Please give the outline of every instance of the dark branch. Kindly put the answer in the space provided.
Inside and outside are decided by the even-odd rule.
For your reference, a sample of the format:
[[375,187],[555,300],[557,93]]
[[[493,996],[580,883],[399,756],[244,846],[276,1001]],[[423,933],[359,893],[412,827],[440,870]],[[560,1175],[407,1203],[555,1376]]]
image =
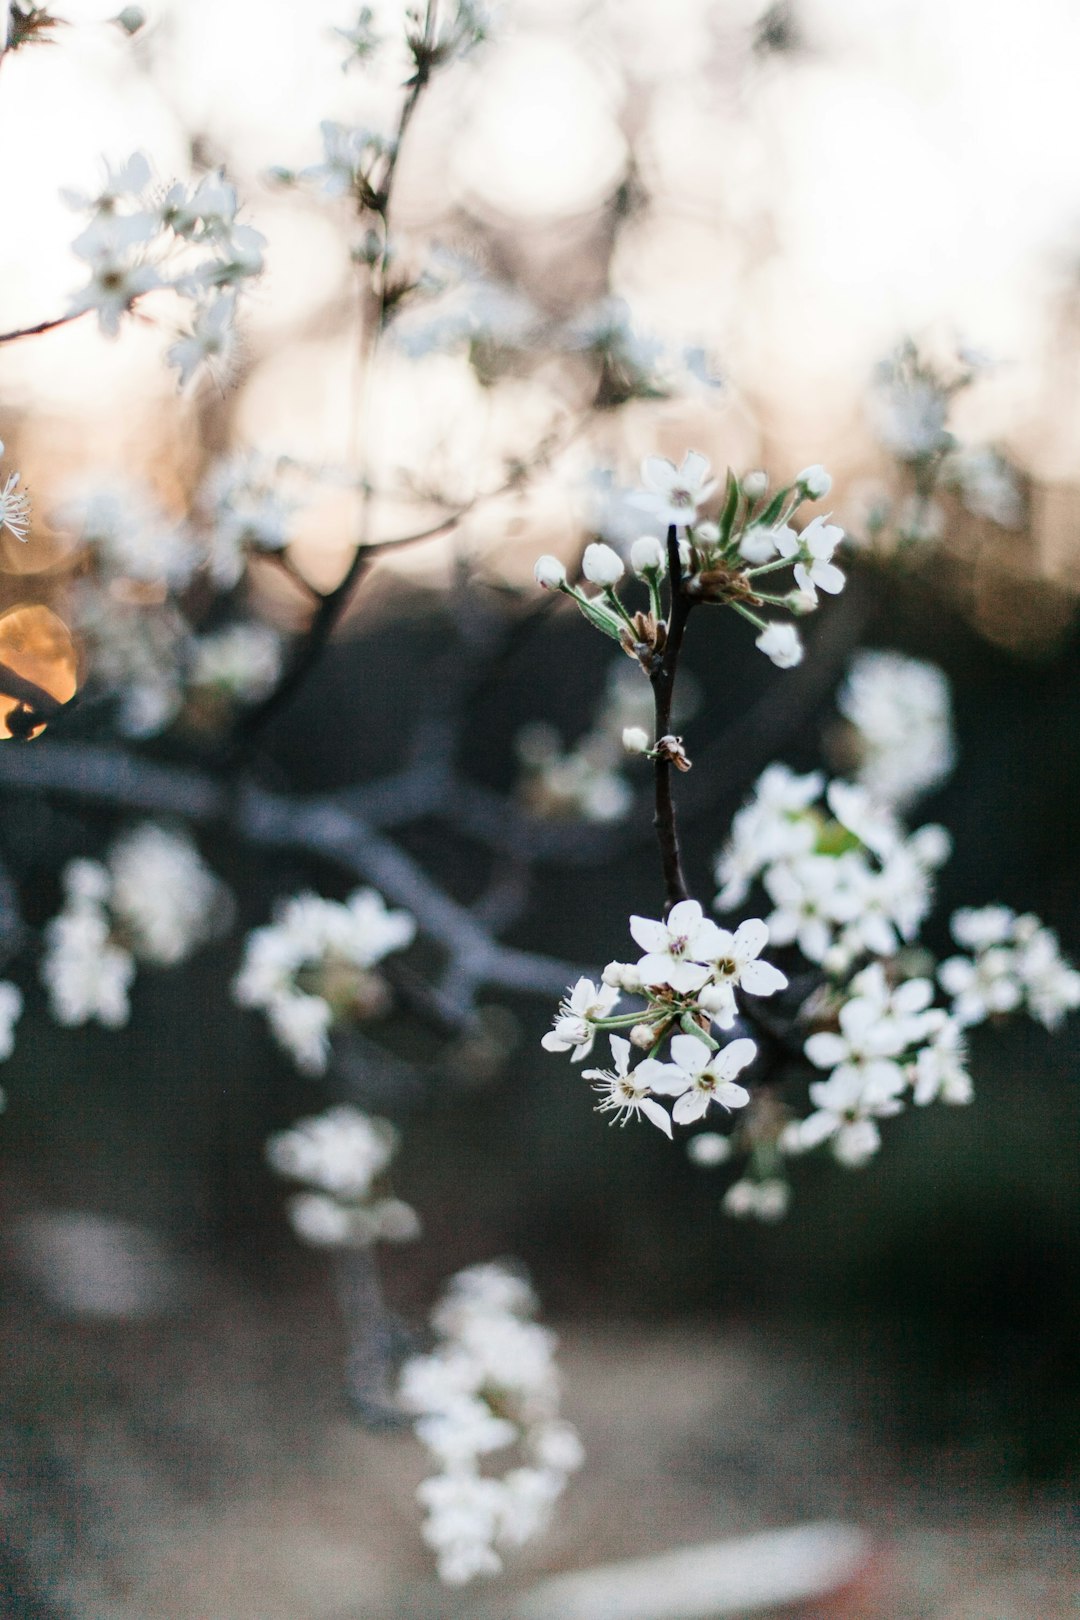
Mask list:
[[[676,529],[673,525],[668,528],[667,543],[669,579],[669,613],[666,639],[659,661],[650,674],[654,698],[655,742],[670,734],[672,705],[678,662],[687,620],[693,604],[682,589],[681,567]],[[665,917],[675,904],[690,897],[682,865],[671,782],[672,767],[670,759],[658,750],[654,763],[655,804],[654,825],[660,850],[666,897],[664,911]]]

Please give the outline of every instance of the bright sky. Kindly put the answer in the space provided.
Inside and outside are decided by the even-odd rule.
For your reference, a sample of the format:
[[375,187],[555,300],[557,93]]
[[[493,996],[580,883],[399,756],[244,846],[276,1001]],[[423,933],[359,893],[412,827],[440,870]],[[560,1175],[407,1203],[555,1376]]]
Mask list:
[[[404,215],[418,219],[454,191],[531,229],[593,208],[619,179],[632,129],[654,208],[625,233],[615,264],[617,286],[661,334],[712,346],[730,377],[770,418],[774,440],[799,442],[808,427],[842,433],[871,362],[907,330],[953,332],[1006,360],[1001,382],[983,393],[983,426],[1066,466],[1080,449],[1068,409],[1052,434],[1034,433],[1056,303],[1075,280],[1080,259],[1080,104],[1073,81],[1080,56],[1080,6],[1065,0],[843,0],[803,0],[795,7],[805,48],[782,58],[753,58],[747,30],[762,6],[738,0],[504,0],[501,36],[477,69],[461,69],[414,127],[434,161],[405,171]],[[248,217],[271,237],[270,272],[250,314],[256,341],[275,350],[257,367],[239,411],[243,429],[322,457],[344,454],[352,372],[340,346],[272,342],[347,283],[346,242],[329,215],[276,198],[259,178],[271,164],[315,161],[320,118],[387,126],[397,93],[394,81],[342,70],[332,24],[347,25],[356,11],[334,0],[169,0],[149,5],[146,38],[128,42],[91,0],[60,5],[73,24],[55,47],[21,51],[0,71],[0,320],[5,328],[58,313],[81,274],[67,247],[79,222],[56,198],[59,186],[93,187],[99,158],[145,149],[163,180],[187,172],[185,130],[197,130],[227,162],[249,200]],[[86,322],[77,331],[0,350],[0,414],[22,403],[59,416],[93,405],[96,424],[85,443],[104,455],[118,433],[102,406],[147,393],[167,406],[172,384],[159,367],[160,338],[144,329],[110,345]],[[432,373],[434,396],[455,416],[470,409],[467,385]],[[387,383],[400,397],[405,451],[426,453],[407,388]],[[387,0],[377,8],[389,33],[401,5]]]

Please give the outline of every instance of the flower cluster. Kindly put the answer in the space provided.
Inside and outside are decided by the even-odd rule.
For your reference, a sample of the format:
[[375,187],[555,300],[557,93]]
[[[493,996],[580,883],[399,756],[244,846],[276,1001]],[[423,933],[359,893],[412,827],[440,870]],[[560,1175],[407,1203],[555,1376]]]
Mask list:
[[[793,482],[770,497],[765,473],[750,473],[741,482],[729,471],[721,508],[715,519],[701,516],[717,489],[706,457],[691,450],[679,467],[659,456],[646,457],[641,471],[645,487],[631,499],[654,527],[676,530],[682,592],[688,601],[728,606],[752,623],[758,631],[756,645],[779,667],[790,668],[802,661],[802,643],[792,622],[777,618],[766,621],[758,610],[770,606],[801,616],[818,607],[818,590],[834,595],[842,590],[846,579],[832,559],[844,532],[819,515],[797,533],[790,521],[804,502],[824,499],[832,485],[829,476],[819,465],[805,468]],[[620,555],[600,541],[587,547],[581,568],[586,581],[601,588],[594,598],[568,581],[564,567],[555,557],[543,556],[536,563],[535,576],[540,586],[570,594],[591,624],[612,637],[648,671],[662,652],[668,631],[661,599],[661,582],[669,570],[666,547],[652,533],[639,538],[630,548],[630,569],[649,588],[650,610],[631,613],[616,590],[627,571]],[[763,587],[763,577],[788,567],[794,571],[794,588],[779,596]]]
[[176,965],[229,923],[231,899],[186,835],[145,822],[117,840],[104,863],[83,858],[70,862],[63,873],[64,908],[48,925],[40,975],[48,991],[52,1015],[61,1025],[76,1026],[95,1020],[111,1028],[125,1025],[130,1013],[128,995],[139,960],[158,965]]
[[1004,455],[989,445],[961,445],[949,425],[954,398],[972,385],[986,368],[986,358],[961,349],[950,362],[934,363],[908,339],[877,366],[869,400],[869,418],[878,441],[899,466],[898,488],[894,492],[878,489],[868,502],[865,519],[868,536],[879,545],[899,542],[923,545],[940,541],[946,532],[947,512],[938,495],[953,492],[967,512],[1011,530],[1021,526],[1026,506],[1018,476]]
[[[438,1471],[420,1485],[417,1495],[426,1512],[423,1536],[436,1553],[439,1575],[447,1583],[458,1584],[502,1570],[502,1554],[529,1541],[543,1530],[553,1505],[584,1458],[577,1432],[559,1414],[559,1382],[554,1364],[555,1336],[533,1320],[538,1304],[525,1278],[501,1264],[473,1266],[453,1277],[431,1317],[437,1341],[431,1353],[410,1358],[401,1369],[400,1396],[403,1406],[416,1416],[415,1433],[439,1465]],[[513,1464],[498,1474],[481,1472],[485,1461],[513,1447]]]
[[890,651],[864,650],[853,657],[846,680],[837,696],[837,707],[852,729],[844,741],[848,751],[855,755],[853,775],[876,802],[902,809],[946,780],[956,764],[949,687],[943,672],[934,665]]
[[359,889],[344,904],[306,892],[287,901],[278,910],[274,923],[254,930],[247,938],[242,965],[232,987],[239,1005],[263,1010],[278,1042],[290,1052],[301,1071],[312,1075],[324,1072],[328,1060],[330,1032],[336,1021],[375,1016],[389,1004],[386,981],[372,970],[389,954],[409,946],[416,932],[415,920],[404,910],[390,911],[375,890]]
[[851,1168],[865,1165],[881,1146],[877,1120],[901,1113],[908,1089],[919,1106],[938,1100],[953,1104],[969,1103],[973,1094],[960,1027],[943,1008],[933,1007],[934,985],[929,979],[913,978],[891,983],[881,962],[874,962],[851,977],[836,1015],[837,1029],[816,1031],[805,1041],[805,1054],[816,1068],[830,1071],[827,1078],[809,1085],[814,1112],[785,1128],[778,1141],[782,1152],[798,1153],[828,1142],[837,1161]]
[[1017,915],[1004,905],[960,909],[951,917],[951,930],[954,941],[971,955],[953,955],[940,964],[937,977],[952,1001],[953,1016],[962,1027],[975,1025],[994,1015],[1023,1009],[1050,1030],[1056,1029],[1067,1013],[1080,1007],[1080,974],[1062,958],[1057,935],[1032,914]]
[[116,336],[122,319],[139,297],[166,288],[190,305],[190,329],[168,350],[167,359],[179,372],[181,387],[203,366],[226,361],[234,344],[234,320],[238,290],[262,271],[265,240],[256,230],[238,220],[239,204],[236,190],[220,171],[208,174],[189,186],[178,182],[164,189],[154,184],[148,159],[138,151],[117,168],[107,164],[102,188],[93,195],[67,190],[61,194],[72,209],[90,214],[89,222],[72,244],[74,253],[89,266],[90,282],[71,299],[70,315],[93,310],[105,335]]
[[[599,1032],[608,1035],[614,1067],[583,1071],[601,1097],[597,1109],[612,1114],[614,1122],[642,1116],[670,1137],[673,1123],[686,1124],[704,1117],[713,1102],[726,1109],[745,1107],[750,1093],[734,1079],[757,1057],[755,1043],[742,1037],[721,1045],[710,1032],[733,1030],[738,1012],[737,992],[764,998],[787,986],[785,976],[759,956],[770,936],[760,919],[745,920],[733,934],[704,917],[700,904],[689,899],[674,905],[665,921],[632,916],[630,933],[645,953],[636,964],[612,962],[605,968],[601,986],[582,978],[568,992],[542,1045],[551,1052],[570,1052],[575,1063],[588,1055]],[[624,992],[645,1004],[637,1010],[620,1014],[615,1007]],[[670,1062],[659,1060],[665,1041],[669,1041]],[[675,1098],[671,1114],[656,1098]],[[648,1054],[631,1065],[634,1047]]]
[[890,810],[871,799],[866,789],[837,779],[827,784],[821,772],[798,776],[782,764],[773,764],[759,778],[751,801],[734,816],[730,838],[718,860],[716,874],[721,887],[715,903],[725,911],[742,904],[754,882],[760,882],[774,908],[766,920],[774,944],[797,945],[804,958],[840,975],[863,956],[890,957],[915,938],[930,909],[933,897],[933,872],[949,857],[950,841],[944,829],[930,823],[908,836]]
[[224,593],[238,585],[249,555],[281,554],[291,540],[290,522],[303,497],[288,479],[292,466],[288,459],[237,452],[214,463],[194,497],[192,513],[183,518],[165,510],[152,491],[136,483],[120,480],[70,490],[49,519],[54,526],[70,535],[80,551],[80,569],[69,596],[74,622],[87,646],[94,685],[114,695],[119,705],[117,724],[126,735],[153,735],[174,721],[189,692],[210,689],[216,704],[256,702],[273,685],[281,670],[280,633],[261,623],[232,619],[199,636],[191,621],[205,609],[205,580]]
[[299,1238],[312,1245],[326,1247],[359,1247],[379,1240],[396,1242],[412,1240],[420,1234],[419,1220],[413,1208],[390,1193],[385,1174],[399,1146],[399,1134],[388,1121],[367,1115],[347,1104],[299,1122],[267,1140],[266,1160],[279,1176],[307,1184],[307,1190],[290,1196],[287,1207],[290,1221]]

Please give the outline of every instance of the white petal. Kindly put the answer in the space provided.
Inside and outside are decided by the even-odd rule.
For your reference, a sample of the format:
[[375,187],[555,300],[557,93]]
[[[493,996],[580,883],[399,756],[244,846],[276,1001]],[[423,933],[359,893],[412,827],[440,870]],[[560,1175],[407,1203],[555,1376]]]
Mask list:
[[708,1108],[709,1094],[695,1090],[689,1090],[677,1099],[672,1110],[672,1117],[676,1123],[685,1124],[702,1117]]
[[728,1044],[714,1057],[711,1067],[714,1073],[726,1079],[739,1072],[753,1062],[757,1055],[757,1048],[754,1042],[747,1038],[740,1038]]
[[666,951],[669,943],[669,931],[662,922],[638,916],[632,915],[629,920],[630,932],[636,943],[647,953],[658,953]]
[[831,562],[819,561],[813,565],[813,580],[818,588],[830,594],[839,594],[844,588],[846,577],[840,568]]
[[785,975],[769,963],[762,961],[752,961],[741,971],[740,980],[742,988],[750,994],[761,996],[769,996],[786,987],[788,982]]
[[733,1083],[727,1083],[717,1087],[713,1095],[713,1100],[726,1108],[735,1108],[745,1106],[750,1101],[750,1093],[743,1087]]
[[697,1076],[709,1065],[712,1055],[710,1048],[696,1037],[688,1034],[681,1034],[673,1037],[671,1041],[671,1055],[679,1070],[690,1076]]
[[842,1062],[848,1057],[850,1049],[846,1040],[832,1032],[820,1032],[810,1036],[803,1046],[805,1054],[815,1066],[824,1069],[833,1067]]
[[738,961],[747,961],[760,955],[761,951],[768,942],[769,934],[767,925],[760,919],[753,918],[742,921],[735,933],[733,943],[734,953]]
[[635,1079],[657,1095],[678,1096],[686,1089],[690,1082],[689,1078],[682,1069],[673,1064],[662,1063],[654,1059],[644,1059],[634,1071]]
[[672,1131],[671,1120],[666,1110],[650,1099],[646,1098],[641,1101],[639,1105],[640,1111],[670,1139],[672,1138]]
[[693,934],[703,921],[703,912],[699,902],[692,900],[684,900],[672,907],[667,919],[667,928],[670,935],[681,936],[688,936]]
[[645,457],[642,466],[642,479],[648,488],[657,493],[668,494],[675,485],[679,478],[678,470],[673,463],[665,458],[657,456]]
[[627,1073],[631,1048],[630,1042],[626,1039],[612,1034],[609,1039],[617,1073],[623,1075]]
[[700,989],[710,977],[710,968],[690,961],[676,962],[668,958],[668,971],[664,980],[644,980],[651,983],[666,982],[675,990],[683,994],[690,994]]

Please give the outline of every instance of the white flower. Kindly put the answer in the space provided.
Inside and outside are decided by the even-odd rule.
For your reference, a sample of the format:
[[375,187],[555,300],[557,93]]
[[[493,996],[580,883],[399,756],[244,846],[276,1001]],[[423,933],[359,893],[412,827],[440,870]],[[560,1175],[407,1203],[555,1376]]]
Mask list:
[[672,1064],[658,1065],[664,1074],[652,1080],[653,1089],[677,1097],[671,1115],[676,1123],[686,1124],[704,1116],[713,1101],[728,1109],[745,1106],[749,1101],[749,1094],[744,1087],[734,1083],[734,1076],[754,1061],[757,1051],[754,1042],[743,1037],[714,1052],[703,1041],[692,1035],[677,1035],[671,1039]]
[[634,541],[630,551],[630,564],[635,573],[642,576],[661,573],[666,569],[666,550],[662,543],[654,536],[645,535]]
[[212,361],[227,362],[234,345],[235,294],[227,290],[197,308],[191,333],[181,338],[167,350],[166,361],[179,371],[178,386],[184,389],[203,364],[209,366]]
[[591,1050],[595,1034],[592,1024],[595,1020],[608,1017],[619,998],[619,987],[607,984],[595,985],[590,979],[581,977],[560,1005],[553,1029],[543,1036],[541,1044],[547,1051],[558,1052],[571,1051],[573,1062],[581,1061]]
[[46,951],[41,964],[41,977],[48,991],[52,1015],[60,1025],[79,1026],[94,1019],[114,1029],[127,1023],[130,1012],[128,993],[136,969],[132,954],[111,942],[108,919],[100,907],[81,903],[74,909],[62,912],[45,927]]
[[699,452],[689,451],[678,468],[668,459],[657,456],[647,457],[642,465],[642,478],[648,493],[637,493],[634,498],[636,504],[653,515],[663,525],[689,526],[693,524],[699,507],[707,500],[716,488],[715,480],[709,479],[710,463]]
[[928,1045],[920,1049],[916,1055],[913,1100],[916,1105],[923,1106],[936,1100],[955,1105],[968,1104],[973,1098],[973,1086],[966,1067],[967,1055],[961,1026],[954,1019],[947,1019]]
[[813,501],[822,500],[829,494],[832,486],[832,479],[825,469],[818,463],[804,469],[797,475],[795,483],[803,489],[807,498]]
[[1020,925],[1028,919],[1018,919],[1017,932],[1019,942],[1015,967],[1023,986],[1029,1013],[1049,1029],[1054,1030],[1059,1026],[1066,1014],[1080,1006],[1080,974],[1061,957],[1057,937],[1050,929],[1039,926],[1022,937]]
[[239,452],[216,463],[200,491],[199,500],[212,519],[210,571],[216,582],[227,589],[236,584],[242,575],[246,551],[279,552],[289,544],[291,525],[297,502],[283,493],[280,484],[280,462],[256,452]]
[[955,759],[948,681],[940,669],[931,664],[886,651],[861,651],[852,660],[846,681],[837,698],[837,708],[856,730],[859,755],[857,779],[876,800],[901,808],[947,779]]
[[582,563],[583,576],[592,583],[607,587],[613,587],[622,578],[624,567],[621,559],[612,548],[600,542],[594,542],[586,548]]
[[101,213],[72,244],[74,252],[90,264],[91,280],[83,290],[73,296],[69,309],[71,316],[95,310],[102,333],[114,337],[118,334],[120,319],[140,296],[163,285],[161,277],[153,266],[133,254],[143,247],[157,227],[151,216],[122,216]]
[[103,160],[106,176],[104,183],[96,194],[89,194],[66,188],[61,188],[60,195],[67,206],[76,211],[112,214],[118,202],[139,201],[151,181],[151,170],[145,155],[136,151],[122,164],[115,166],[107,160]]
[[765,627],[755,640],[755,644],[778,668],[793,668],[802,661],[803,647],[797,632],[792,624],[774,620]]
[[726,1213],[737,1218],[753,1217],[766,1222],[772,1222],[781,1219],[786,1212],[790,1199],[790,1188],[787,1182],[775,1177],[761,1181],[742,1179],[732,1184],[727,1190],[722,1201],[722,1207]]
[[780,555],[791,556],[798,548],[798,535],[787,525],[769,528],[759,524],[753,524],[744,531],[739,541],[739,551],[744,560],[753,565],[765,564]]
[[9,981],[0,981],[0,1060],[5,1059],[11,1055],[15,1043],[14,1030],[23,1008],[23,997],[19,988]]
[[829,525],[822,516],[809,523],[799,536],[802,556],[809,559],[809,566],[802,560],[794,567],[794,577],[801,591],[816,601],[816,590],[820,589],[829,594],[838,594],[844,588],[845,576],[832,561],[833,553],[844,537],[842,529],[834,525]]
[[537,559],[534,569],[534,576],[538,584],[544,589],[553,590],[561,589],[566,582],[566,571],[564,566],[556,557],[546,554]]
[[229,914],[229,900],[224,887],[204,863],[188,836],[171,832],[148,822],[129,832],[112,847],[108,863],[112,879],[111,906],[132,937],[137,955],[162,964],[175,964],[187,958],[198,944],[211,937]]
[[1015,1010],[1023,1001],[1023,989],[1018,977],[1016,955],[1010,948],[990,947],[974,960],[961,956],[954,956],[943,961],[938,968],[938,978],[943,988],[953,999],[953,1015],[960,1026],[967,1027],[980,1023],[990,1016]]
[[[896,1057],[907,1045],[907,1033],[902,1022],[891,1016],[880,996],[863,994],[845,1002],[839,1013],[839,1033],[821,1032],[811,1035],[804,1044],[806,1055],[816,1067],[833,1069],[831,1080],[837,1083],[830,1097],[845,1091],[849,1083],[857,1088],[860,1100],[871,1112],[879,1104],[891,1104],[906,1087],[906,1077]],[[817,1081],[811,1088],[811,1096],[821,1108],[828,1105],[818,1101],[822,1083]]]
[[317,1247],[339,1247],[348,1245],[351,1235],[351,1221],[349,1211],[332,1197],[322,1193],[302,1192],[291,1196],[286,1205],[289,1219],[297,1236],[303,1241]]
[[632,1117],[640,1113],[670,1138],[672,1134],[670,1119],[666,1111],[650,1097],[649,1092],[656,1083],[666,1080],[665,1066],[655,1060],[645,1059],[633,1070],[629,1070],[630,1042],[613,1034],[609,1039],[615,1067],[614,1071],[596,1070],[583,1071],[583,1077],[597,1081],[594,1089],[602,1094],[602,1100],[597,1106],[597,1111],[614,1113],[613,1123],[625,1124]]
[[367,129],[356,126],[347,126],[328,120],[320,124],[324,153],[324,162],[300,171],[299,179],[316,183],[327,197],[343,197],[353,190],[358,180],[376,159],[390,154],[394,147],[394,141]]
[[991,946],[1005,944],[1012,940],[1016,916],[1012,909],[1003,905],[992,905],[980,908],[962,908],[954,912],[950,920],[950,930],[956,943],[968,949],[980,952]]
[[704,918],[700,903],[687,899],[673,906],[665,922],[634,916],[630,917],[630,931],[637,944],[647,953],[636,965],[644,985],[669,985],[678,992],[689,993],[700,989],[711,976],[707,963],[717,958],[723,943],[723,934],[711,920]]
[[74,491],[63,503],[53,520],[56,525],[74,530],[81,544],[91,549],[96,566],[111,575],[148,583],[164,582],[178,588],[188,584],[200,558],[194,538],[186,525],[167,515],[148,488],[137,482],[120,481],[107,485],[93,485]]
[[729,1139],[719,1133],[711,1131],[702,1131],[691,1137],[686,1145],[687,1154],[691,1161],[701,1167],[711,1168],[729,1160],[732,1154],[732,1147]]
[[644,754],[648,752],[650,747],[650,741],[648,733],[642,727],[625,727],[622,732],[622,746],[629,754]]
[[[17,472],[9,475],[0,490],[0,529],[5,528],[19,541],[26,542],[30,514],[30,502],[27,494],[17,489],[21,476]],[[0,457],[4,452],[4,445],[0,441]]]
[[760,499],[767,493],[769,480],[766,472],[762,470],[754,470],[744,475],[741,481],[742,493],[751,501],[756,501]]
[[389,1122],[366,1115],[350,1105],[340,1105],[320,1115],[298,1121],[292,1127],[271,1137],[266,1144],[266,1157],[277,1174],[308,1182],[322,1191],[344,1199],[363,1199],[370,1193],[372,1181],[389,1166],[398,1145],[398,1133]]

